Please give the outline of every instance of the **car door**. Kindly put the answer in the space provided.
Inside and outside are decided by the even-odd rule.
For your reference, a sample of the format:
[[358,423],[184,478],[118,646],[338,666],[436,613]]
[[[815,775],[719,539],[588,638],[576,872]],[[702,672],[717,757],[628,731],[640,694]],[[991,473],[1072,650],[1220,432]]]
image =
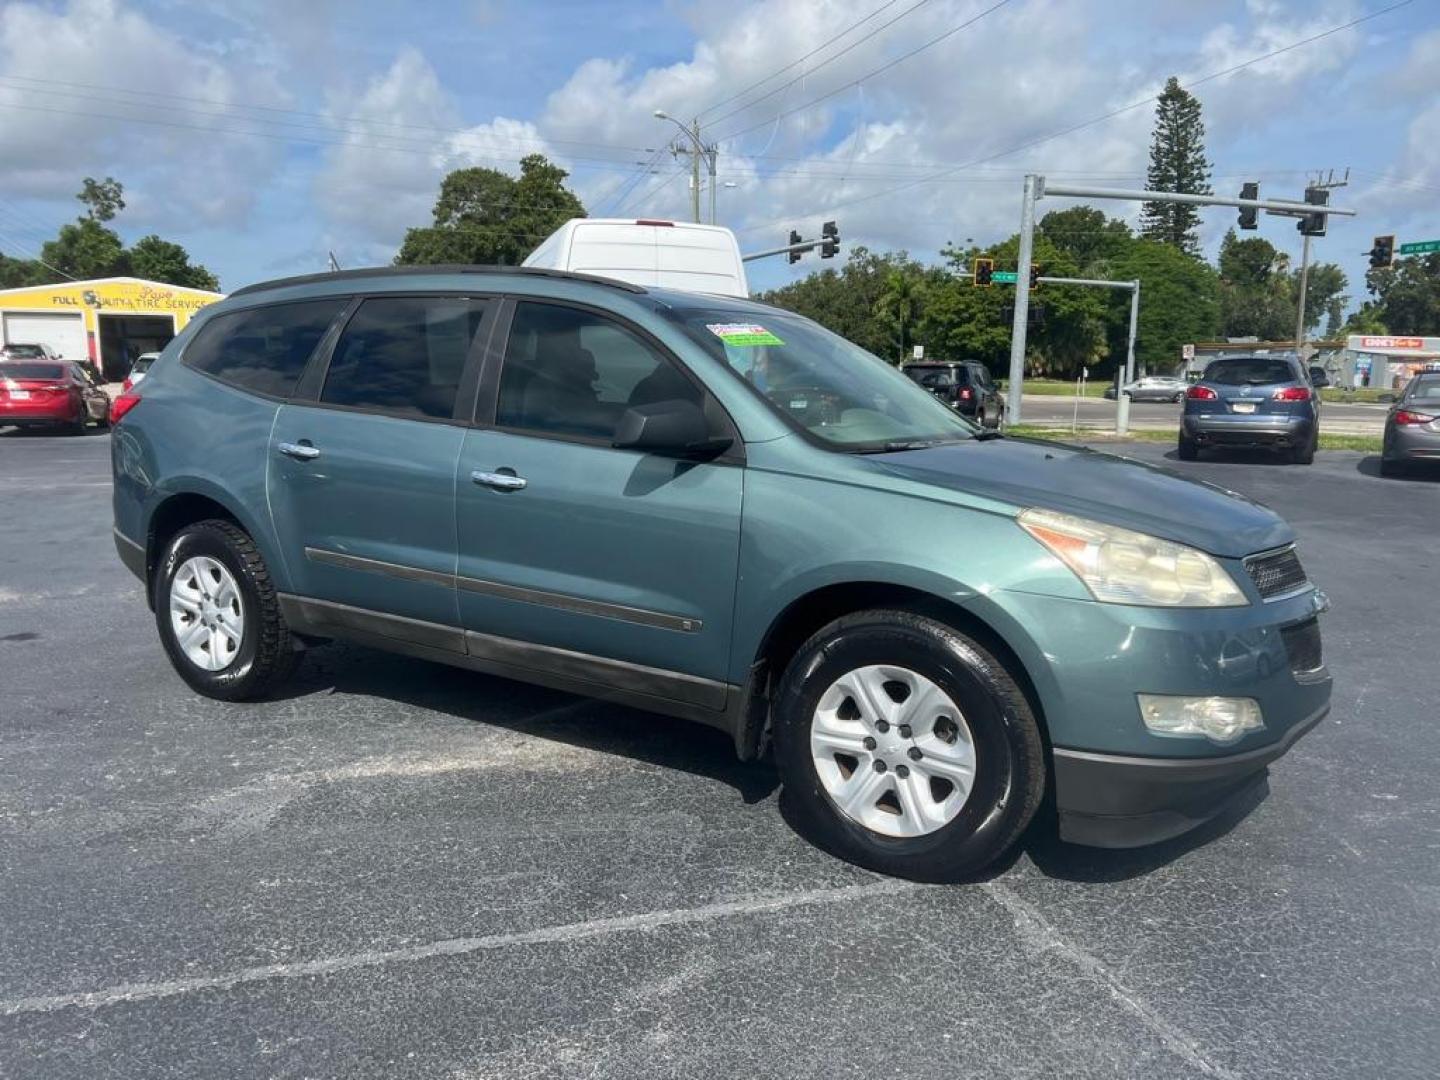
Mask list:
[[738,437],[727,455],[713,460],[683,460],[610,446],[616,423],[628,407],[678,399],[701,403],[716,426],[734,434],[727,416],[676,359],[642,331],[596,309],[521,299],[497,326],[496,340],[505,344],[489,360],[475,428],[466,435],[456,479],[459,605],[472,653],[504,657],[511,663],[565,672],[594,683],[623,683],[644,693],[714,709],[722,707],[736,583],[744,470]]
[[466,422],[456,414],[469,412],[484,326],[492,305],[483,298],[448,295],[373,296],[360,300],[302,382],[301,398],[280,406],[270,441],[268,486],[273,520],[295,593],[343,609],[358,628],[462,651],[454,586],[456,554],[454,503],[455,464],[463,445]]
[[78,364],[70,363],[69,367],[72,379],[78,384],[88,418],[95,421],[103,421],[108,414],[109,398],[103,389],[87,371]]

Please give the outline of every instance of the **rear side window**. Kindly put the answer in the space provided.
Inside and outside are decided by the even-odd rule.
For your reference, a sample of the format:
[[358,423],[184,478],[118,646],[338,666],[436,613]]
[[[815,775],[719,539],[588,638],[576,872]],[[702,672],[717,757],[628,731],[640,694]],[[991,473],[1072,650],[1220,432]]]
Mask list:
[[63,368],[58,364],[8,362],[0,366],[0,378],[11,379],[36,380],[61,380],[64,376]]
[[1285,360],[1264,358],[1234,358],[1214,361],[1205,370],[1204,381],[1225,385],[1259,385],[1298,381],[1296,373]]
[[6,345],[3,350],[5,356],[20,359],[44,358],[44,349],[37,345],[23,344]]
[[257,308],[216,317],[203,327],[184,353],[185,364],[236,387],[275,397],[288,397],[293,391],[309,359],[336,316],[349,303],[346,297]]
[[1440,376],[1427,376],[1423,375],[1415,378],[1409,387],[1404,399],[1409,402],[1423,401],[1430,404],[1440,403]]
[[469,352],[484,313],[484,302],[461,297],[396,297],[366,300],[346,326],[335,347],[320,397],[321,402],[411,417],[449,418],[454,415],[456,395]]

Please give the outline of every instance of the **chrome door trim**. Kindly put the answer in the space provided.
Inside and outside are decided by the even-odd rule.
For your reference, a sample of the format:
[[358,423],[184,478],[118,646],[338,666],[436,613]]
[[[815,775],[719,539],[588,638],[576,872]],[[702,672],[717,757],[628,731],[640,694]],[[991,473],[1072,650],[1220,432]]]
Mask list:
[[363,557],[306,546],[304,552],[307,559],[311,561],[359,571],[376,573],[409,581],[435,584],[453,588],[455,584],[455,575]]
[[640,608],[581,598],[571,595],[527,588],[474,578],[461,576],[456,579],[461,590],[494,597],[644,625],[678,632],[691,633],[699,631],[703,625],[703,620]]
[[572,595],[538,590],[424,569],[307,546],[304,550],[306,558],[312,561],[358,571],[376,573],[409,581],[436,584],[488,596],[604,618],[608,618],[683,633],[696,633],[704,626],[701,619],[578,597]]

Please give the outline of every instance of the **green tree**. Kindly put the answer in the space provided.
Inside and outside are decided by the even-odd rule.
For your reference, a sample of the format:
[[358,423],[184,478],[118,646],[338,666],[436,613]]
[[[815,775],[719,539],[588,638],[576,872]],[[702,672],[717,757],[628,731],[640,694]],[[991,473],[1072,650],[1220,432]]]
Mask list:
[[[917,276],[927,274],[926,269],[903,252],[877,254],[860,245],[851,248],[845,263],[839,270],[829,268],[761,295],[762,300],[801,314],[879,356],[891,356],[894,345],[893,331],[876,312],[888,275],[894,270]],[[928,340],[922,335],[916,339],[929,344]]]
[[46,283],[55,276],[34,260],[14,258],[0,253],[0,288],[15,288]]
[[1225,236],[1219,253],[1220,287],[1220,334],[1226,337],[1256,337],[1262,340],[1284,340],[1293,336],[1296,310],[1295,277],[1289,271],[1289,258],[1265,239],[1257,237],[1239,239],[1233,228]]
[[215,275],[202,265],[192,264],[184,247],[151,234],[136,242],[126,254],[130,274],[138,277],[184,287],[219,291],[219,282]]
[[923,286],[919,275],[897,267],[887,272],[881,293],[875,304],[874,312],[890,333],[898,358],[897,363],[903,363],[909,358],[914,341],[913,332],[923,305]]
[[1089,206],[1077,206],[1048,213],[1038,223],[1037,232],[1073,259],[1081,273],[1086,276],[1103,276],[1095,272],[1129,249],[1134,239],[1129,226],[1122,220],[1109,218],[1101,211]]
[[[1307,285],[1306,322],[1307,333],[1313,331],[1325,320],[1325,338],[1332,338],[1337,334],[1342,323],[1345,309],[1350,299],[1347,294],[1348,278],[1338,265],[1331,263],[1317,263],[1309,268]],[[1294,288],[1298,300],[1298,272],[1296,270]]]
[[124,273],[127,268],[124,258],[124,245],[118,234],[94,219],[87,217],[61,227],[57,238],[43,245],[41,255],[42,261],[76,279],[104,277]]
[[1172,245],[1139,238],[1124,255],[1114,260],[1114,278],[1121,280],[1139,280],[1141,284],[1136,349],[1137,368],[1156,373],[1172,373],[1181,361],[1181,345],[1215,339],[1219,326],[1220,312],[1218,275],[1208,263],[1191,258]]
[[1366,285],[1374,300],[1366,305],[1391,333],[1413,335],[1440,335],[1440,252],[1425,255],[1400,258],[1389,268],[1370,270],[1366,276]]
[[86,218],[101,222],[112,220],[126,205],[123,199],[123,185],[112,177],[107,176],[102,182],[90,177],[83,178],[82,191],[75,196],[87,207]]
[[495,169],[474,167],[452,171],[443,180],[433,212],[433,225],[408,230],[395,262],[402,265],[447,263],[517,265],[545,238],[568,219],[587,216],[584,206],[562,183],[569,174],[537,153],[521,159],[518,179]]
[[[1151,190],[1188,194],[1210,194],[1211,165],[1205,155],[1203,122],[1200,102],[1180,86],[1178,79],[1171,76],[1158,100],[1146,185]],[[1171,245],[1193,256],[1199,255],[1198,229],[1199,213],[1196,207],[1177,203],[1147,202],[1142,206],[1141,231],[1146,238]]]

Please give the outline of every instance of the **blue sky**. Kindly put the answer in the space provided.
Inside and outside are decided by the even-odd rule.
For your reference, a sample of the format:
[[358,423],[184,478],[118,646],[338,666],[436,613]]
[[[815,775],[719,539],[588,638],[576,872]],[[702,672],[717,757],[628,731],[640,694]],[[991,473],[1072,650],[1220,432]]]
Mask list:
[[[1187,83],[1388,7],[1394,0],[930,0],[796,0],[653,2],[474,0],[401,4],[280,0],[15,0],[0,7],[0,251],[24,255],[78,211],[72,197],[84,175],[113,175],[125,182],[128,208],[116,224],[129,239],[152,231],[182,242],[230,288],[267,277],[323,269],[329,249],[347,266],[389,261],[408,225],[424,224],[443,172],[472,163],[511,169],[523,153],[541,151],[571,168],[573,185],[592,212],[685,216],[688,180],[653,109],[700,117],[720,146],[720,215],[750,250],[782,242],[792,225],[810,233],[834,216],[848,242],[932,257],[947,241],[996,241],[1016,230],[1021,176],[1031,170],[1074,183],[1136,187],[1142,181],[1153,109],[1146,105],[1064,136],[1055,133],[1154,95],[1171,73]],[[1298,197],[1310,170],[1352,167],[1351,186],[1333,199],[1362,213],[1317,243],[1317,258],[1342,263],[1359,297],[1370,236],[1395,231],[1404,240],[1440,236],[1440,2],[1414,3],[1200,86],[1217,191],[1257,178],[1265,195]],[[752,285],[765,288],[822,265],[812,257],[791,268],[782,259],[756,264]],[[1260,234],[1298,253],[1293,222],[1269,218]],[[1212,252],[1234,215],[1207,211],[1203,237]],[[1133,218],[1135,207],[1111,203],[1107,211]]]

